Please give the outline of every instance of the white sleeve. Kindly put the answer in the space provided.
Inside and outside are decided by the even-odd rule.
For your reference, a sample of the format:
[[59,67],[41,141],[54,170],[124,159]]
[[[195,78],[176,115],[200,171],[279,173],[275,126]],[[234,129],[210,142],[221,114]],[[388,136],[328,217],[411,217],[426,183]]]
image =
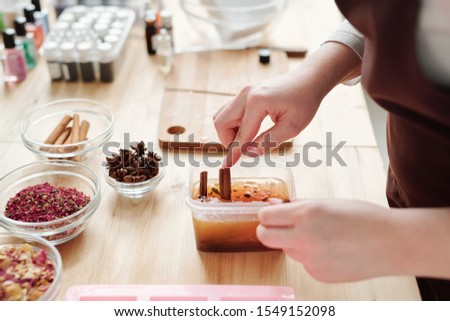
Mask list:
[[[351,48],[362,60],[364,53],[364,37],[357,29],[352,26],[348,20],[344,20],[341,24],[328,38],[324,43],[329,42],[335,42],[343,44]],[[360,76],[354,78],[343,83],[346,85],[354,85],[360,82]]]

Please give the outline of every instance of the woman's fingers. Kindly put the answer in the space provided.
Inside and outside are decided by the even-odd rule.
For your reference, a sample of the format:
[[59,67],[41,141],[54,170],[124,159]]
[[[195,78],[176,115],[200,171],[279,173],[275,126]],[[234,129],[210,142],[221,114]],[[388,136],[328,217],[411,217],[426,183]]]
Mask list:
[[239,129],[232,143],[229,147],[229,151],[227,155],[224,160],[223,167],[230,167],[234,165],[239,159],[243,153],[246,153],[247,148],[251,146],[251,143],[257,134],[264,119],[267,115],[266,111],[260,108],[247,108],[242,118],[242,120],[239,126]]
[[289,248],[295,245],[294,238],[294,234],[292,228],[271,228],[264,226],[260,224],[257,228],[257,236],[260,241],[266,246],[272,248]]

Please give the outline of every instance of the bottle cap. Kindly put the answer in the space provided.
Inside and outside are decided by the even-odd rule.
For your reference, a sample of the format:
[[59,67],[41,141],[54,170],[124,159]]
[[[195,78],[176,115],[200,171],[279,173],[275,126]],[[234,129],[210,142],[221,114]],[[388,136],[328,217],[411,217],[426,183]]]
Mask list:
[[92,53],[92,44],[89,42],[80,42],[77,46],[77,50],[79,54],[80,61],[83,62],[90,59],[90,57]]
[[10,49],[15,48],[15,30],[11,28],[8,28],[3,31],[3,40],[5,49]]
[[38,12],[42,11],[41,8],[40,0],[32,0],[31,2],[35,7],[35,11],[39,11]]
[[44,56],[45,56],[47,60],[57,60],[58,56],[58,46],[57,42],[53,41],[48,41],[47,39],[44,43],[43,48]]
[[26,21],[30,23],[34,23],[35,22],[34,13],[36,10],[36,9],[35,5],[31,4],[29,4],[24,7],[24,15],[26,19]]
[[69,42],[64,42],[60,44],[60,48],[62,56],[62,59],[66,62],[71,62],[73,59],[73,55],[75,47],[75,46],[73,43]]
[[162,23],[162,25],[166,28],[171,28],[172,26],[172,12],[166,9],[160,11],[160,15]]
[[25,26],[26,22],[27,22],[25,17],[17,17],[14,21],[14,26],[17,36],[26,36],[26,30]]
[[259,52],[259,59],[260,63],[265,64],[266,64],[270,63],[270,59],[271,51],[268,49],[260,49]]
[[104,42],[98,44],[97,48],[99,52],[101,62],[110,62],[113,60],[112,56],[113,52],[113,48],[111,43]]

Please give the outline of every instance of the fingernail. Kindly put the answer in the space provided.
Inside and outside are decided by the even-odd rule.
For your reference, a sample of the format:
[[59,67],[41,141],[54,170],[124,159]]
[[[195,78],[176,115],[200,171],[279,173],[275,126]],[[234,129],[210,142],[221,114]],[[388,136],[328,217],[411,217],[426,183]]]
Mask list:
[[261,151],[256,147],[248,147],[246,150],[246,155],[250,157],[257,157],[262,155],[263,154],[262,151]]

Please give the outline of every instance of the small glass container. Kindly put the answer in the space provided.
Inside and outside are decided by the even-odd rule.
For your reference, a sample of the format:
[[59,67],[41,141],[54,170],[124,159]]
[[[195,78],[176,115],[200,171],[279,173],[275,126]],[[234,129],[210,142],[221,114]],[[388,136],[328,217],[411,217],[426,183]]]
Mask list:
[[120,182],[109,176],[108,169],[104,166],[104,174],[106,182],[119,194],[125,197],[132,199],[139,199],[144,197],[151,193],[159,184],[163,178],[165,174],[165,167],[159,165],[158,175],[150,179],[143,182],[135,183],[126,183]]

